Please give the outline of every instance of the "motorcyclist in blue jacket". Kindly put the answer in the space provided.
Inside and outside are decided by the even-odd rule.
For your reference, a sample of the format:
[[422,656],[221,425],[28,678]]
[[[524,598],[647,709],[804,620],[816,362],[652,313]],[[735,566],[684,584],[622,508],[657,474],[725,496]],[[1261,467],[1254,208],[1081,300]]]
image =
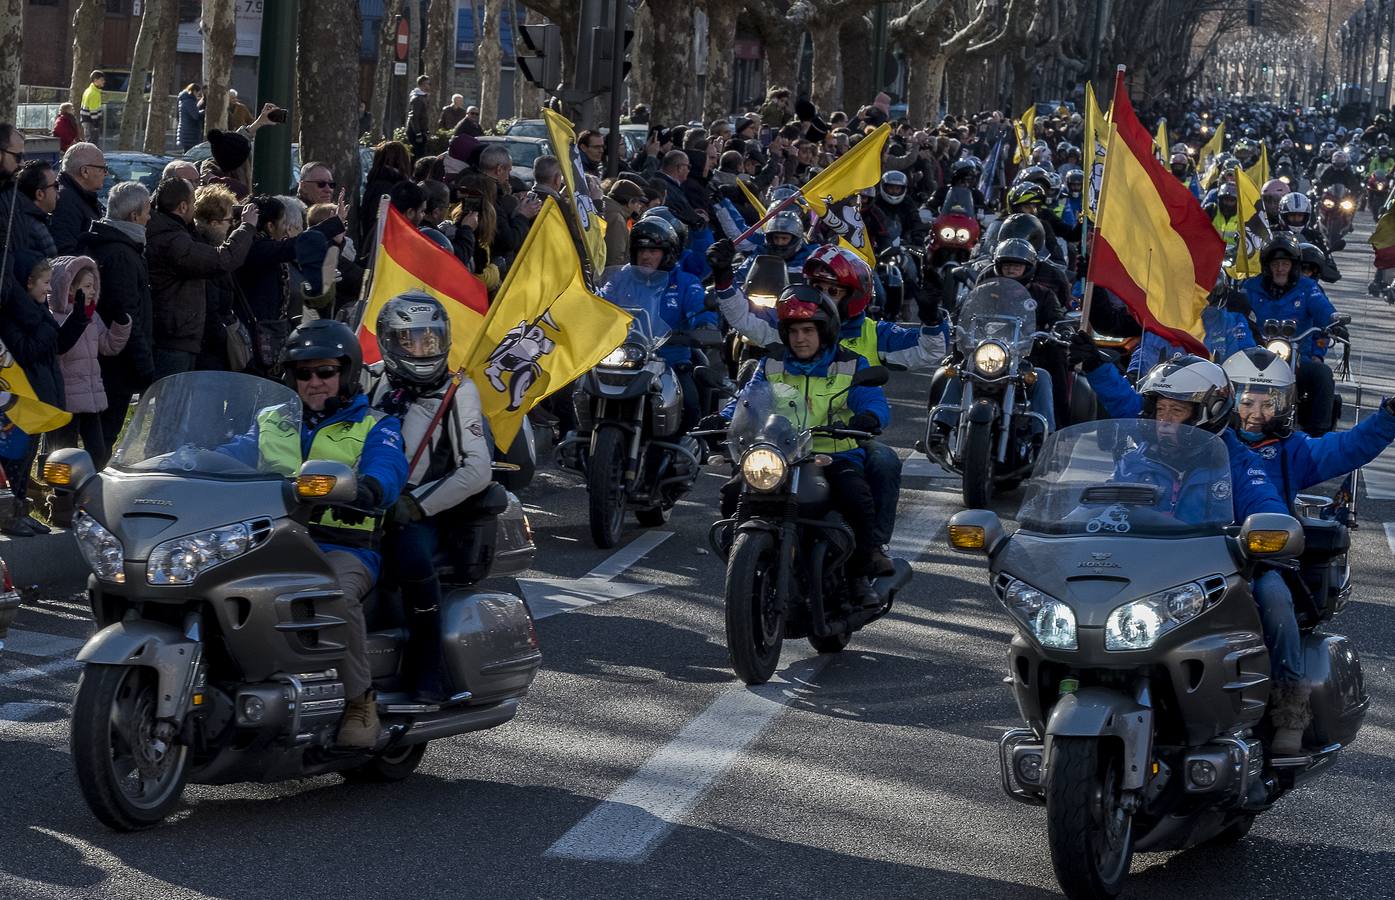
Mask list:
[[[1208,297],[1208,303],[1201,316],[1204,333],[1203,339],[1212,361],[1223,362],[1241,350],[1257,346],[1247,315],[1249,311],[1248,300],[1240,291],[1219,284]],[[1135,380],[1150,371],[1153,366],[1185,351],[1183,347],[1151,331],[1144,330],[1138,346],[1130,356],[1127,372]]]
[[[638,221],[630,231],[629,245],[630,261],[601,289],[601,295],[622,308],[645,310],[655,338],[670,330],[690,331],[703,326],[715,328],[718,321],[716,312],[706,309],[703,287],[696,277],[677,268],[681,244],[672,226],[662,218],[647,216]],[[682,428],[690,431],[700,415],[697,386],[693,373],[695,361],[700,354],[689,346],[667,343],[660,347],[659,353],[672,367],[682,389],[684,409]]]
[[[1261,511],[1289,514],[1290,509],[1262,456],[1243,443],[1230,426],[1235,410],[1234,390],[1221,366],[1193,355],[1179,355],[1153,368],[1139,384],[1136,393],[1114,366],[1108,365],[1090,340],[1077,337],[1072,341],[1072,361],[1081,363],[1106,412],[1114,418],[1143,417],[1195,425],[1216,432],[1227,445],[1232,472],[1232,495],[1236,522]],[[1309,687],[1305,681],[1305,663],[1292,595],[1278,569],[1258,568],[1251,586],[1260,613],[1275,680],[1269,708],[1276,732],[1271,752],[1276,756],[1300,755],[1302,736],[1310,718]]]
[[[1295,335],[1315,326],[1333,326],[1333,333],[1345,336],[1344,326],[1332,324],[1339,318],[1330,301],[1315,281],[1300,275],[1301,251],[1297,238],[1289,233],[1282,232],[1273,236],[1261,252],[1262,274],[1245,280],[1241,286],[1248,298],[1255,321],[1261,325],[1268,320],[1295,321]],[[1332,372],[1322,361],[1327,348],[1314,336],[1309,336],[1296,349],[1299,358],[1294,368],[1300,393],[1308,396],[1309,404],[1301,426],[1311,434],[1322,434],[1329,430],[1335,387]]]

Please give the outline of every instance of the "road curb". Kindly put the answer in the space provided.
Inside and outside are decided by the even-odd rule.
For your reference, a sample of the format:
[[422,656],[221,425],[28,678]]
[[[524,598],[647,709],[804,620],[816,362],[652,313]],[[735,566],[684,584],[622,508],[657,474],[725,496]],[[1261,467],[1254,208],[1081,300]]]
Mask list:
[[22,590],[35,589],[52,592],[79,591],[85,589],[89,569],[70,531],[55,528],[51,534],[17,538],[0,535],[0,555],[8,565],[14,583]]

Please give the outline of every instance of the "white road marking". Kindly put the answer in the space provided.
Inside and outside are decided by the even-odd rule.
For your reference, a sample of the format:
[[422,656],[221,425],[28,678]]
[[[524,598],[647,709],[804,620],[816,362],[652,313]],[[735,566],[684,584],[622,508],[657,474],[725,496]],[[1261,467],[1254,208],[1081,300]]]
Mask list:
[[545,856],[596,861],[641,862],[675,826],[686,817],[730,765],[786,707],[785,698],[797,684],[811,680],[832,657],[823,655],[795,662],[784,671],[783,678],[753,689],[736,684],[723,691],[716,700],[645,764],[546,851]]
[[83,665],[74,658],[56,660],[31,667],[23,667],[6,672],[0,673],[0,688],[38,678],[49,677],[70,669],[76,668]]
[[[943,505],[925,499],[915,501],[914,512],[908,517],[899,515],[890,545],[890,556],[903,558],[912,564],[929,550],[931,542],[945,528],[949,517]],[[903,496],[900,509],[905,509],[909,498]]]
[[47,658],[68,655],[84,644],[86,639],[62,636],[33,631],[11,630],[4,643],[6,652]]
[[903,461],[902,478],[918,477],[959,480],[959,476],[943,467],[939,464],[919,455],[907,456]]
[[1393,554],[1395,554],[1395,523],[1388,523],[1384,523],[1384,528],[1387,542],[1390,547]]
[[656,547],[672,536],[673,532],[647,531],[603,561],[580,579],[518,579],[518,585],[535,620],[649,591],[659,585],[619,583],[613,581]]

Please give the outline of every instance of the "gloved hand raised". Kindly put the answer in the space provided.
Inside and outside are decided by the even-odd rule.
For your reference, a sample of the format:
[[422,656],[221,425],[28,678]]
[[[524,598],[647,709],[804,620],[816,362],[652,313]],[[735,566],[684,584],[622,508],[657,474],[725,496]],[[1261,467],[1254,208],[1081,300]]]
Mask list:
[[1077,331],[1071,338],[1068,354],[1068,364],[1073,367],[1079,365],[1084,372],[1088,373],[1093,371],[1105,363],[1107,359],[1097,346],[1092,336],[1084,331]]
[[728,284],[733,271],[736,252],[734,245],[730,240],[723,239],[714,242],[706,251],[706,258],[713,271],[715,280],[722,281],[722,276],[726,275]]

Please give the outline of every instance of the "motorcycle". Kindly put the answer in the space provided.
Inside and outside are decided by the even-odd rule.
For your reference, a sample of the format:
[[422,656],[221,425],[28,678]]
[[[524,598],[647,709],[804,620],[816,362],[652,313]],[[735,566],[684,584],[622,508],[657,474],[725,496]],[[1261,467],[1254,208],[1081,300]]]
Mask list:
[[1367,204],[1372,216],[1373,221],[1378,221],[1391,187],[1391,173],[1373,172],[1367,176],[1366,185],[1366,194]]
[[[759,381],[744,393],[726,430],[695,432],[701,438],[725,438],[726,452],[741,479],[741,493],[734,517],[715,522],[709,534],[710,545],[727,563],[724,591],[726,640],[735,674],[750,686],[767,682],[775,670],[785,639],[807,638],[817,653],[837,653],[846,647],[853,633],[889,613],[897,593],[911,581],[911,566],[903,559],[894,559],[895,573],[873,581],[877,605],[861,606],[853,597],[846,565],[855,548],[853,531],[831,507],[829,486],[820,469],[829,459],[811,450],[815,434],[864,441],[874,435],[833,425],[810,427],[804,397],[788,386]],[[857,372],[852,386],[885,384],[886,369],[875,367]]]
[[[1309,337],[1315,336],[1320,344],[1327,346],[1334,342],[1342,345],[1342,356],[1336,376],[1324,365],[1327,375],[1321,376],[1332,380],[1336,377],[1346,380],[1350,375],[1350,341],[1332,332],[1333,327],[1350,325],[1351,315],[1340,315],[1335,321],[1325,326],[1313,326],[1301,333],[1297,333],[1297,320],[1283,320],[1267,319],[1262,323],[1260,331],[1262,345],[1296,370],[1300,349]],[[1299,421],[1312,421],[1308,415],[1314,401],[1310,391],[1300,389],[1297,399]],[[1334,390],[1331,414],[1327,431],[1335,430],[1340,421],[1343,410],[1343,400],[1340,392]]]
[[931,224],[928,267],[941,274],[942,281],[949,282],[946,265],[961,265],[968,262],[981,236],[981,227],[976,215],[971,191],[958,185],[948,191],[940,213]]
[[[400,781],[413,773],[431,740],[502,725],[514,717],[542,661],[532,619],[521,598],[471,587],[488,575],[501,534],[525,538],[528,546],[499,553],[525,566],[533,551],[516,499],[496,484],[454,512],[455,538],[474,537],[461,555],[452,541],[437,562],[442,583],[440,654],[454,695],[441,705],[417,703],[402,682],[409,633],[401,627],[374,627],[393,591],[383,583],[365,599],[367,645],[382,731],[371,749],[349,749],[334,743],[347,700],[342,679],[347,614],[339,581],[306,526],[327,504],[351,503],[357,489],[355,470],[338,461],[313,460],[300,464],[301,400],[283,384],[235,372],[195,372],[163,378],[144,394],[106,469],[98,474],[85,450],[64,448],[49,455],[42,471],[47,483],[76,500],[73,533],[90,570],[89,592],[98,630],[77,655],[84,665],[72,711],[71,748],[80,792],[99,821],[124,832],[154,826],[171,814],[187,783],[267,782],[339,772],[349,781]],[[506,527],[500,519],[512,510],[518,517]]]
[[[1027,358],[1037,340],[1065,343],[1052,333],[1036,330],[1036,302],[1023,286],[1007,279],[995,278],[975,286],[959,311],[955,331],[959,362],[942,366],[935,376],[926,434],[918,449],[946,468],[962,475],[962,501],[969,508],[986,508],[995,492],[1014,489],[1027,475],[1049,430],[1047,417],[1031,407],[1028,394],[1037,374]],[[1093,395],[1084,379],[1077,379],[1073,389],[1082,404],[1093,406]],[[961,386],[957,402],[947,402],[941,387],[955,378]]]
[[[701,446],[694,438],[682,434],[683,389],[672,367],[658,351],[665,344],[718,347],[722,337],[712,329],[687,334],[668,330],[656,335],[655,324],[645,309],[626,309],[634,318],[625,341],[578,381],[574,397],[579,428],[557,446],[558,465],[585,476],[588,485],[590,533],[597,548],[613,548],[620,540],[626,508],[633,509],[640,525],[653,528],[664,524],[677,500],[690,490],[701,469]],[[700,367],[701,410],[715,409],[723,386],[707,367]],[[661,319],[656,325],[667,328]]]
[[[962,511],[949,522],[951,547],[988,556],[990,585],[1017,628],[1008,651],[1008,678],[1026,726],[1007,731],[998,744],[1003,788],[1014,801],[1045,807],[1048,843],[1057,880],[1070,898],[1115,898],[1123,888],[1133,853],[1179,850],[1207,842],[1230,843],[1245,837],[1255,819],[1296,786],[1326,768],[1355,738],[1369,704],[1357,651],[1345,637],[1318,630],[1346,603],[1348,534],[1339,522],[1269,513],[1253,515],[1234,528],[1228,450],[1217,435],[1187,426],[1137,419],[1093,422],[1066,428],[1049,438],[1022,505],[1017,533],[1008,536],[992,511]],[[1298,604],[1312,714],[1301,757],[1275,757],[1268,749],[1273,733],[1265,713],[1271,690],[1269,653],[1250,583],[1256,565],[1298,560],[1305,586]]]
[[897,321],[905,310],[906,297],[915,295],[918,283],[918,274],[921,263],[918,252],[911,248],[902,246],[899,238],[877,256],[876,275],[882,287],[882,295],[874,297],[866,312],[869,317],[880,320]]
[[1345,248],[1344,235],[1352,231],[1352,222],[1356,209],[1356,198],[1343,184],[1332,184],[1323,191],[1320,202],[1320,222],[1328,246],[1333,253]]

